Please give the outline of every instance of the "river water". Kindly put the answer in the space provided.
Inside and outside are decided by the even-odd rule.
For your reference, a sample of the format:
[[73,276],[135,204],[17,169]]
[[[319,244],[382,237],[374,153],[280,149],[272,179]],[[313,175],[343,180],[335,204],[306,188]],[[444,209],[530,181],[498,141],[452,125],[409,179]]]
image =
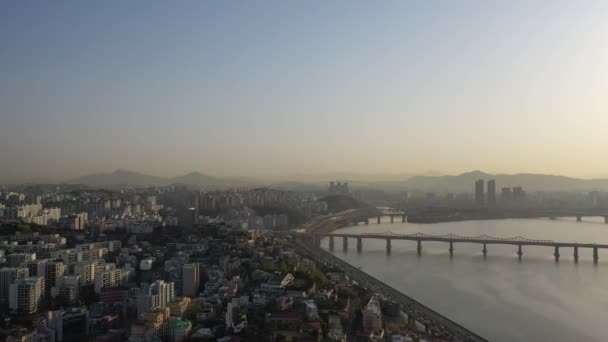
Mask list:
[[[555,262],[552,247],[524,246],[522,261],[517,260],[517,246],[503,245],[488,245],[488,254],[484,260],[481,244],[454,243],[454,256],[450,259],[448,243],[424,242],[421,257],[416,254],[416,242],[393,240],[391,256],[386,254],[386,242],[382,240],[363,240],[363,251],[357,254],[356,240],[350,238],[347,252],[343,252],[342,238],[335,240],[334,254],[339,257],[486,338],[492,341],[608,341],[608,250],[599,250],[599,264],[593,265],[592,249],[579,249],[579,263],[575,265],[572,248],[560,248],[560,262]],[[557,242],[608,243],[608,226],[599,218],[584,218],[583,223],[575,220],[519,219],[456,222],[432,224],[396,223],[384,222],[343,228],[334,233],[373,233],[388,232],[407,234],[420,232],[439,235],[452,233],[465,236],[490,235],[496,237],[509,237],[520,236],[532,239],[553,240]],[[328,249],[328,242],[326,238],[322,243],[323,248]]]

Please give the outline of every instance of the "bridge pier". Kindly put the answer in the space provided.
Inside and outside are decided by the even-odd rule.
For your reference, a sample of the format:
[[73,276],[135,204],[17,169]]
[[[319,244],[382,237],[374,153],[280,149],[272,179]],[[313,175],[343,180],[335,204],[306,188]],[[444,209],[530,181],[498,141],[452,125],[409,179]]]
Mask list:
[[343,250],[345,253],[348,249],[348,237],[344,236],[343,239]]
[[421,240],[417,240],[417,255],[420,256],[421,256],[422,248],[422,242]]
[[595,247],[593,249],[593,259],[595,264],[597,264],[599,260],[598,249],[599,248]]
[[359,223],[360,222],[356,220],[355,222],[354,220],[354,224],[356,227]]
[[333,251],[335,246],[334,243],[334,238],[335,237],[331,236],[329,238],[329,248],[332,252]]
[[482,251],[484,258],[487,256],[487,247],[485,242],[483,245],[483,249]]
[[391,244],[392,240],[389,238],[387,238],[386,241],[386,249],[387,255],[390,255],[391,253]]
[[426,334],[430,334],[431,332],[431,330],[429,326],[428,325],[424,325],[425,331]]
[[582,217],[583,216],[579,215],[577,217],[576,215],[577,222],[581,222],[582,221]]
[[453,255],[454,248],[453,247],[453,241],[450,241],[449,244],[449,249],[450,257],[454,256]]
[[370,224],[369,223],[369,218],[366,218],[364,222],[365,222],[366,225]]
[[394,223],[394,216],[392,213],[390,216],[390,223]]
[[523,255],[522,249],[522,245],[520,243],[518,246],[518,250],[517,254],[519,259],[521,259]]
[[362,252],[362,239],[361,237],[357,237],[357,252]]
[[402,215],[402,223],[406,223],[407,221],[407,215],[403,214],[405,215]]
[[558,262],[560,257],[559,248],[560,247],[556,246],[555,247],[554,253],[555,261]]
[[379,216],[381,215],[377,216],[377,224],[380,224],[381,222],[381,216]]
[[579,256],[578,251],[578,246],[574,246],[574,262],[577,263],[578,263]]

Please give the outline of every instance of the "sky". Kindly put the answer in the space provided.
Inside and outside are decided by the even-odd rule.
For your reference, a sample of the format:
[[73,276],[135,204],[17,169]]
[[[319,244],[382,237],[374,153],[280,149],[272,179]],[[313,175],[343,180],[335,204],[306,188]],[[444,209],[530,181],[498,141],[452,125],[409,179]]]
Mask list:
[[173,176],[195,171],[221,176],[275,177],[348,172],[363,174],[415,174],[433,170],[450,175],[477,169],[498,173],[545,173],[584,177],[608,176],[608,43],[608,1],[341,1],[50,1],[4,0],[0,6],[0,180],[31,179],[68,179],[79,175],[125,169],[161,176]]

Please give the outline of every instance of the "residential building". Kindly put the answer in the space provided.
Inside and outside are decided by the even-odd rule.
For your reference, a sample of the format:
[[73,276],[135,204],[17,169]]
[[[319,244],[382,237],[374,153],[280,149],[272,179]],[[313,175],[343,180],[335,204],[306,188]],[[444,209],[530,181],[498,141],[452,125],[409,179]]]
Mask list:
[[157,280],[146,288],[142,289],[143,293],[140,293],[137,300],[138,314],[143,314],[156,307],[162,308],[166,307],[175,300],[175,284],[172,282],[166,282],[162,280]]
[[67,273],[67,268],[66,264],[60,261],[51,261],[46,264],[45,287],[46,295],[50,298],[52,288],[60,284],[61,284],[62,279]]
[[125,283],[127,279],[127,273],[121,269],[112,268],[114,269],[107,269],[101,270],[96,272],[94,276],[94,289],[96,293],[100,294],[102,289],[119,287]]
[[9,296],[9,308],[15,312],[21,314],[33,314],[38,311],[43,297],[44,289],[44,277],[41,276],[37,277],[29,277],[17,280],[12,284],[10,285]]
[[484,203],[484,179],[480,179],[475,182],[475,200],[478,205],[483,205]]
[[200,277],[200,267],[198,263],[192,263],[188,264],[184,264],[182,268],[182,273],[183,283],[182,281],[183,288],[182,292],[183,296],[193,297],[197,297],[199,292],[201,275]]
[[10,285],[16,281],[28,277],[29,273],[28,268],[24,267],[20,267],[18,268],[4,268],[0,269],[0,304],[5,305],[9,305],[10,289]]
[[496,181],[493,179],[487,182],[487,204],[492,206],[496,204]]
[[377,297],[373,295],[363,311],[363,330],[367,333],[377,331],[381,331],[383,328],[381,307]]
[[15,253],[6,256],[6,259],[8,267],[20,267],[24,266],[27,262],[34,260],[36,260],[36,254],[34,253]]

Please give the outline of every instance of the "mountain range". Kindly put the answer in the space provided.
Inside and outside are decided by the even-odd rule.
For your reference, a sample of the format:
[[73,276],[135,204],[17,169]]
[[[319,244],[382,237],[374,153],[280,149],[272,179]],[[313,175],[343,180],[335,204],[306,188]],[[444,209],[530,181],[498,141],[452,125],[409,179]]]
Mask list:
[[439,192],[474,192],[474,181],[481,179],[487,181],[493,178],[496,182],[497,192],[500,192],[500,188],[505,187],[521,186],[526,191],[539,191],[556,192],[579,191],[608,191],[608,179],[580,179],[556,175],[534,174],[525,173],[519,174],[490,174],[479,171],[474,171],[459,175],[447,176],[414,176],[400,182],[378,182],[370,185],[385,189],[417,190]]
[[125,185],[138,187],[147,186],[164,186],[174,184],[181,184],[194,186],[209,187],[243,186],[250,183],[240,179],[215,177],[203,174],[199,172],[194,172],[181,176],[169,178],[158,177],[141,173],[124,170],[117,170],[111,173],[102,173],[83,176],[67,181],[68,184],[81,184],[98,187],[125,186]]
[[303,181],[266,181],[241,178],[220,177],[207,175],[199,172],[193,172],[181,176],[168,178],[155,176],[124,170],[117,170],[110,173],[102,173],[83,176],[63,182],[69,184],[81,184],[96,187],[109,187],[130,186],[134,187],[155,186],[164,186],[174,184],[181,184],[205,188],[216,188],[269,185],[284,189],[305,191],[322,191],[329,180],[351,181],[353,188],[362,187],[380,189],[388,191],[403,191],[460,192],[474,192],[474,182],[479,179],[488,180],[492,179],[496,180],[497,193],[503,187],[521,186],[527,191],[565,192],[570,191],[608,191],[608,179],[582,179],[556,175],[534,174],[525,173],[519,174],[492,174],[476,171],[455,175],[439,175],[431,174],[415,176],[403,176],[402,180],[395,176],[378,181],[363,180],[363,178],[329,178],[325,180]]

